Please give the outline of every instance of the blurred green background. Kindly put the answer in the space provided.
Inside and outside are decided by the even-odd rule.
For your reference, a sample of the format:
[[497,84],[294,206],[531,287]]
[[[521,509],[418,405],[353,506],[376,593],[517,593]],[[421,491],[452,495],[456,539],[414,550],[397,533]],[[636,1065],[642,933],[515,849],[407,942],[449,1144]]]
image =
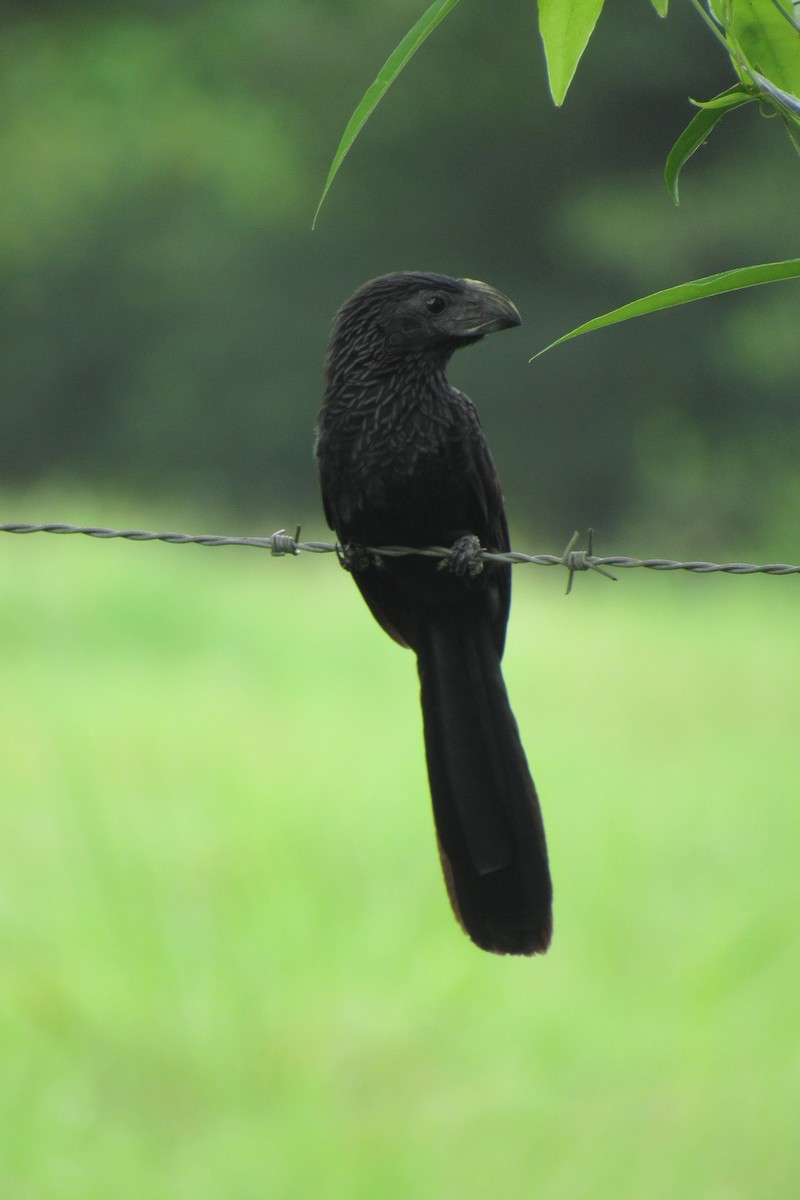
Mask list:
[[[507,659],[509,687],[545,808],[556,888],[556,940],[547,958],[516,963],[476,952],[451,920],[433,848],[413,661],[382,634],[331,557],[274,560],[252,551],[2,536],[0,565],[0,1194],[10,1200],[339,1198],[567,1200],[784,1200],[800,1190],[795,1128],[800,1089],[796,730],[800,727],[796,578],[582,576],[567,602],[562,573],[518,568]],[[302,521],[306,537],[326,537],[310,447],[330,318],[347,293],[374,273],[420,267],[486,279],[516,300],[525,325],[454,360],[452,377],[476,399],[504,481],[517,546],[557,551],[575,527],[597,526],[601,552],[795,560],[797,289],[791,283],[696,305],[576,341],[529,365],[529,355],[579,321],[643,293],[728,267],[796,255],[797,166],[779,126],[748,109],[730,116],[686,169],[677,212],[660,181],[666,152],[692,113],[686,97],[708,98],[730,83],[728,62],[687,3],[660,23],[647,3],[608,7],[563,111],[549,102],[532,5],[460,4],[404,72],[352,150],[312,234],[310,221],[336,142],[357,99],[423,6],[410,0],[60,3],[8,1],[0,13],[0,306],[0,475],[3,521],[49,520],[261,534]]]
[[649,291],[726,268],[796,254],[797,161],[780,127],[749,108],[727,118],[684,173],[681,210],[672,207],[661,178],[667,151],[692,114],[687,97],[707,98],[731,83],[730,64],[689,4],[678,2],[666,23],[645,3],[608,6],[562,111],[549,102],[532,3],[492,11],[476,3],[460,4],[401,75],[354,147],[312,234],[309,226],[331,156],[355,102],[421,8],[414,0],[299,0],[290,6],[267,0],[4,4],[0,62],[4,119],[0,131],[0,290],[5,348],[0,367],[0,468],[6,485],[67,478],[158,494],[214,497],[270,526],[316,514],[316,483],[309,455],[327,334],[334,309],[360,282],[391,269],[429,269],[487,279],[511,295],[524,315],[524,330],[455,359],[453,375],[478,400],[519,531],[561,545],[574,527],[597,526],[609,542],[622,529],[641,528],[647,554],[738,552],[778,523],[787,532],[786,487],[796,444],[797,288],[789,283],[678,310],[584,339],[528,365],[530,355],[580,321]]

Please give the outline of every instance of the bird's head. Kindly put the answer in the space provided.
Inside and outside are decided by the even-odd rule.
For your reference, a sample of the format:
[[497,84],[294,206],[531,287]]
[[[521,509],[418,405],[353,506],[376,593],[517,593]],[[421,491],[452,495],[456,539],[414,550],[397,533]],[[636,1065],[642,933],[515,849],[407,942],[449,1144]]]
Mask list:
[[475,343],[487,334],[521,324],[521,318],[514,304],[502,293],[482,282],[428,273],[406,272],[381,276],[363,285],[344,303],[337,316],[329,348],[328,371],[344,368],[348,373],[365,367],[391,369],[401,360],[414,359],[443,366],[458,348]]

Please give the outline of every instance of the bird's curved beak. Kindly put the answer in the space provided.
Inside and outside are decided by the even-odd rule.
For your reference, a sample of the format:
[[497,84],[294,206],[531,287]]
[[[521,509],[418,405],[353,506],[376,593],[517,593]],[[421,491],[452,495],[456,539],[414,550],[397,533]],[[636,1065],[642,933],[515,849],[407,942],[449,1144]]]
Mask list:
[[464,278],[461,282],[465,290],[461,310],[455,320],[458,335],[468,338],[477,338],[493,332],[521,325],[521,317],[516,307],[507,296],[483,282]]

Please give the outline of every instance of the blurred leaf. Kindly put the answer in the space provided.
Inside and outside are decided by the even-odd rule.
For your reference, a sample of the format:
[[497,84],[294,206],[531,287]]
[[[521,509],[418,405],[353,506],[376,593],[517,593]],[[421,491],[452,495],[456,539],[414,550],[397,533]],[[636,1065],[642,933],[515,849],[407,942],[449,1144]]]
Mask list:
[[668,0],[651,0],[653,6],[660,17],[665,18],[668,13]]
[[[540,33],[544,44],[550,88],[554,103],[558,106],[562,104],[584,50],[593,31],[603,6],[603,0],[538,0]],[[666,7],[665,0],[660,1]]]
[[334,156],[312,223],[314,229],[322,206],[333,181],[343,161],[364,125],[388,89],[417,50],[440,22],[457,4],[459,0],[435,0],[396,48],[384,64],[375,80],[365,93],[348,122]]
[[797,147],[800,128],[800,27],[790,0],[719,0],[709,0],[710,18],[698,0],[693,0],[695,6],[726,46],[736,71],[747,88],[754,86],[765,102],[782,116],[793,144]]
[[700,106],[700,110],[693,118],[676,142],[668,156],[665,168],[665,184],[675,204],[679,205],[679,194],[678,185],[680,172],[684,164],[700,147],[705,141],[714,127],[722,118],[731,109],[752,101],[755,97],[738,84],[727,91]]
[[584,334],[640,316],[675,306],[745,288],[762,284],[800,277],[800,258],[734,269],[672,287],[632,302],[587,322],[552,342],[532,357],[531,362],[555,346]]
[[800,93],[800,46],[798,42],[798,31],[790,15],[790,9],[777,0],[738,0],[730,6],[728,19],[723,22],[733,46],[738,50],[751,74],[760,73],[773,85],[796,96]]

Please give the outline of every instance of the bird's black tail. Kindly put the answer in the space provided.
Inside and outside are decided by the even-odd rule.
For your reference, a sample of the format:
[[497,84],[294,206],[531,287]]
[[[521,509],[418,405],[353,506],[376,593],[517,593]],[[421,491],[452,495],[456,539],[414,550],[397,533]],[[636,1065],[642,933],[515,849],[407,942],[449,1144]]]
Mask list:
[[430,622],[416,645],[429,779],[442,866],[454,912],[468,935],[481,949],[500,954],[530,955],[546,951],[552,933],[552,893],[543,823],[537,796],[509,701],[489,623],[463,619],[452,612]]

